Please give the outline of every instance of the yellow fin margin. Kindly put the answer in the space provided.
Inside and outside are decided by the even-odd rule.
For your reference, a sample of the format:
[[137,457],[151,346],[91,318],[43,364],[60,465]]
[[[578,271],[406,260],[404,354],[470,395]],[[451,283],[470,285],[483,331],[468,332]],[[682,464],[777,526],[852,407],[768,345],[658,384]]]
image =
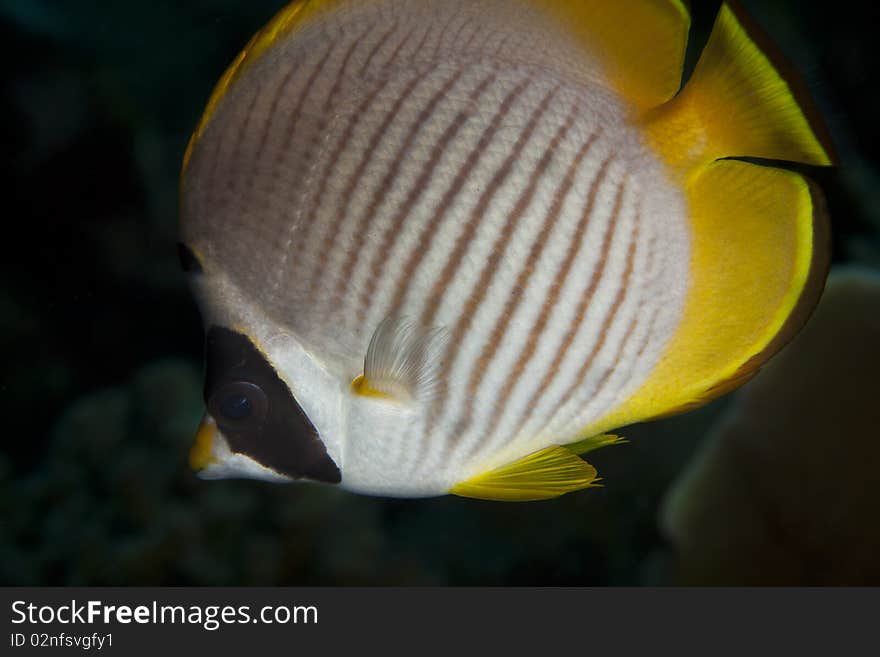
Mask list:
[[744,383],[768,359],[795,335],[812,311],[822,292],[830,258],[827,218],[819,191],[798,173],[732,160],[722,160],[707,166],[688,188],[693,227],[691,286],[680,325],[648,380],[621,406],[587,430],[619,426],[667,415],[701,405]]
[[[763,52],[744,23],[727,2],[720,9],[709,40],[700,57],[693,75],[681,93],[668,103],[647,114],[643,119],[649,143],[674,170],[685,177],[697,174],[702,166],[722,157],[751,157],[792,161],[823,166],[832,164],[830,144],[824,144],[817,134],[825,134],[821,124],[811,125],[804,108],[812,105],[806,95],[802,95],[803,108],[792,87],[778,72],[767,53]],[[757,36],[757,27],[751,30]]]
[[[690,21],[689,13],[683,0],[627,0],[623,2],[610,2],[606,0],[531,0],[536,6],[562,22],[602,64],[604,74],[612,88],[642,112],[668,101],[679,90]],[[234,83],[267,49],[318,13],[338,5],[341,0],[294,0],[279,11],[247,44],[219,80],[189,141],[183,157],[182,174],[186,171],[192,153],[220,102]]]
[[690,23],[690,14],[683,0],[532,0],[537,7],[546,10],[570,30],[574,35],[602,64],[604,76],[612,88],[640,111],[655,107],[667,101],[679,91]]
[[269,48],[280,39],[299,27],[316,14],[339,2],[339,0],[293,0],[279,11],[267,24],[254,35],[221,77],[210,96],[202,115],[187,145],[183,159],[181,175],[185,173],[194,148],[204,132],[219,103],[231,87],[252,64]]
[[530,501],[550,499],[573,491],[599,486],[596,469],[577,455],[608,445],[625,441],[614,435],[602,435],[593,437],[565,446],[554,446],[535,452],[509,464],[471,478],[452,487],[449,492],[458,496],[495,501]]
[[791,171],[719,158],[740,156],[794,161],[816,165],[832,164],[831,150],[820,137],[822,125],[810,123],[795,94],[756,42],[758,31],[744,27],[744,17],[724,3],[691,80],[678,97],[643,118],[648,141],[685,190],[691,225],[690,287],[681,322],[648,380],[621,406],[585,429],[594,432],[676,413],[705,403],[745,383],[759,367],[793,337],[815,307],[824,285],[830,258],[828,218],[820,191],[805,178]]

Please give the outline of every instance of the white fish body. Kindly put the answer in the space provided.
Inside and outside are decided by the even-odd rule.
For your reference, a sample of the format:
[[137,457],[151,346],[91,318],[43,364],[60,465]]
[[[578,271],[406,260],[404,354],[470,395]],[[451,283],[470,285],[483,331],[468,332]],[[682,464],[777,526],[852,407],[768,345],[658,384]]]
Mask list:
[[[642,108],[616,90],[605,61],[537,2],[500,0],[429,2],[330,2],[296,27],[295,35],[275,39],[224,92],[199,130],[185,167],[182,191],[182,237],[202,270],[193,280],[207,326],[229,326],[248,338],[285,383],[340,473],[341,486],[362,493],[407,496],[443,495],[462,483],[555,445],[565,445],[619,426],[620,409],[648,382],[682,325],[692,281],[692,200],[683,177],[634,117]],[[203,474],[229,475],[216,449]],[[258,462],[244,474],[279,478],[271,463]]]

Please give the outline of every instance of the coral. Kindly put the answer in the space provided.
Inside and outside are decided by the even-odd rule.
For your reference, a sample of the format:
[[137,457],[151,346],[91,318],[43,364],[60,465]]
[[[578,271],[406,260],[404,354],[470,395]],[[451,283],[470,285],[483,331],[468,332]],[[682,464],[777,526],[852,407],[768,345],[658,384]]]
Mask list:
[[880,585],[880,446],[877,374],[880,369],[880,274],[861,268],[840,268],[830,277],[824,297],[804,331],[749,384],[745,387],[666,498],[661,515],[661,527],[676,549],[679,581],[687,584]]

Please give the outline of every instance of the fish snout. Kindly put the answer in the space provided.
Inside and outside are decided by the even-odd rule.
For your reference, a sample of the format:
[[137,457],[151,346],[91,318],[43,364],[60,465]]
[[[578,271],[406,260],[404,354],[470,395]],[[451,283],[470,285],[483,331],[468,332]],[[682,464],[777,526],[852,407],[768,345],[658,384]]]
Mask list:
[[221,463],[217,453],[218,442],[223,440],[215,420],[206,412],[197,430],[194,441],[189,453],[189,464],[193,471],[200,473],[210,466]]

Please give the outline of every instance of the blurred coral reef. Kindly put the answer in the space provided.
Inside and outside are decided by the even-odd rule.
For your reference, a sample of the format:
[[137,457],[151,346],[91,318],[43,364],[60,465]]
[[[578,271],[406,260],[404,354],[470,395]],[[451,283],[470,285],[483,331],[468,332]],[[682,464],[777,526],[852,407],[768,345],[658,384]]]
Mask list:
[[661,515],[662,530],[675,546],[678,582],[687,584],[850,585],[880,585],[880,398],[877,381],[880,370],[880,271],[849,267],[833,272],[813,318],[793,343],[743,388],[666,498]]

